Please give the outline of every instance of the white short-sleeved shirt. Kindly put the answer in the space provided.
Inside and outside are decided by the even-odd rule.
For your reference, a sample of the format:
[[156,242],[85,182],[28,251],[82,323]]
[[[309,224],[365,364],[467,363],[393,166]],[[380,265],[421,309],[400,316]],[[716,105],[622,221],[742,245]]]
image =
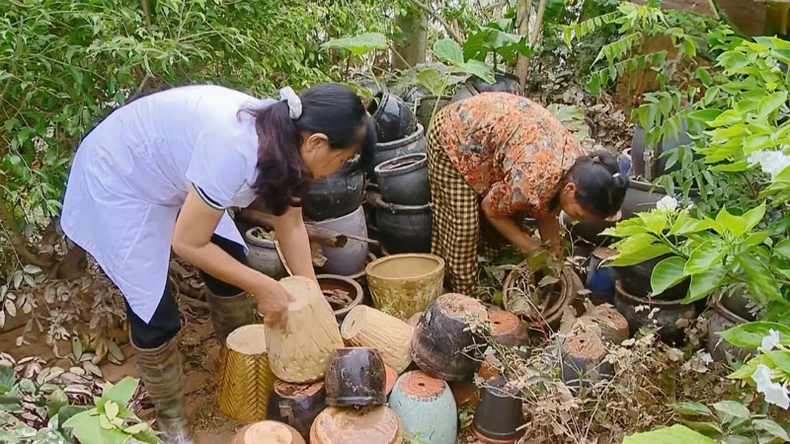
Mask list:
[[[257,197],[252,187],[257,177],[258,141],[253,118],[240,110],[247,107],[264,107],[276,102],[272,100],[259,100],[240,92],[222,87],[205,85],[176,88],[138,99],[112,113],[83,140],[74,159],[67,186],[61,218],[62,229],[69,238],[90,253],[121,291],[135,313],[146,322],[150,320],[162,296],[166,282],[175,220],[192,183],[205,203],[219,209],[235,206],[246,207]],[[243,245],[243,239],[226,213],[214,233]]]

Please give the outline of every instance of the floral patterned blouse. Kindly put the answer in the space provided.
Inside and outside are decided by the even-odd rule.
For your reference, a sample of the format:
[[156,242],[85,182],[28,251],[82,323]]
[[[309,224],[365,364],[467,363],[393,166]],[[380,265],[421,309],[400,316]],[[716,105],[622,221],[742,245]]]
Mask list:
[[584,154],[575,138],[550,111],[526,98],[506,93],[484,93],[444,107],[438,117],[435,136],[452,163],[473,189],[480,195],[486,197],[492,213],[507,216],[522,211],[534,218],[547,217],[551,212],[551,203],[557,193],[561,179],[579,157]]

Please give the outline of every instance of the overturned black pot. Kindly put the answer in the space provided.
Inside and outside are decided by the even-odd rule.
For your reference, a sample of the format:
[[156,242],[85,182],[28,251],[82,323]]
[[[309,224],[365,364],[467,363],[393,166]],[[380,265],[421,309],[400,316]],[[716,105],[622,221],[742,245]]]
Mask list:
[[285,423],[295,428],[305,439],[309,439],[310,428],[317,415],[326,408],[326,393],[323,381],[311,384],[293,384],[277,380],[274,384],[267,408],[267,419]]
[[389,142],[383,143],[377,143],[373,154],[366,171],[369,175],[369,179],[375,180],[375,167],[386,161],[409,154],[426,153],[426,141],[424,131],[424,127],[418,123],[415,131],[407,137]]
[[432,209],[430,204],[411,206],[386,203],[377,195],[376,202],[376,224],[378,235],[382,248],[390,254],[411,253],[429,253],[431,246]]
[[381,197],[384,202],[401,205],[424,205],[430,202],[430,192],[428,180],[427,157],[426,153],[418,153],[395,158],[380,164],[374,169]]
[[325,377],[326,395],[327,405],[341,407],[356,407],[378,405],[383,405],[386,401],[386,374],[384,362],[378,350],[364,347],[337,348],[329,360]]
[[368,107],[368,112],[372,115],[376,122],[377,130],[377,139],[379,143],[383,143],[395,141],[404,138],[411,134],[416,130],[417,122],[416,117],[408,104],[398,97],[393,94],[386,92],[379,92],[373,99]]
[[357,157],[354,161],[350,162],[340,170],[324,179],[314,180],[308,192],[303,201],[303,208],[304,214],[309,220],[318,221],[342,217],[356,210],[363,198],[364,190],[364,173],[359,167]]
[[619,281],[616,285],[616,291],[613,302],[614,307],[627,319],[630,332],[636,332],[642,327],[648,325],[655,325],[658,329],[658,334],[665,343],[672,345],[681,345],[685,342],[684,326],[678,323],[681,319],[692,320],[698,317],[700,313],[700,304],[684,304],[679,301],[671,301],[642,298],[634,296],[624,291]]
[[507,385],[505,379],[500,376],[486,381],[481,391],[480,400],[476,408],[473,421],[473,433],[480,440],[484,442],[507,442],[511,443],[520,438],[525,433],[521,427],[525,421],[522,406],[522,402],[518,397],[518,390],[514,387]]
[[[671,256],[665,255],[638,264],[622,267],[615,267],[615,274],[623,290],[629,294],[641,298],[646,298],[651,295],[652,290],[651,279],[653,270],[657,264]],[[676,285],[667,289],[659,295],[655,296],[654,300],[674,301],[683,299],[687,294],[690,284],[690,277]]]

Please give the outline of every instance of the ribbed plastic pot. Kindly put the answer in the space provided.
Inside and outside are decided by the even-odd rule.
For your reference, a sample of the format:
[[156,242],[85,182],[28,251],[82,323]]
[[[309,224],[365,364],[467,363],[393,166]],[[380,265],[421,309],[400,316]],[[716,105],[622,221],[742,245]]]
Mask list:
[[432,377],[421,371],[412,371],[404,374],[398,379],[389,398],[389,406],[401,419],[405,434],[415,441],[426,440],[432,444],[455,444],[457,437],[457,424],[458,420],[456,402],[446,381]]
[[[367,260],[368,250],[368,244],[357,240],[349,239],[344,247],[322,247],[323,254],[326,258],[326,262],[322,268],[327,274],[346,275],[354,274],[364,267]],[[367,237],[367,227],[364,212],[361,206],[357,206],[356,210],[349,214],[338,218],[315,222],[315,226],[346,234],[363,237]]]
[[374,171],[383,202],[400,205],[424,205],[430,202],[430,191],[428,179],[427,156],[424,152],[397,157],[382,163],[375,167]]
[[393,94],[386,92],[379,92],[370,103],[368,107],[368,112],[372,115],[376,122],[377,130],[377,140],[381,143],[392,142],[403,138],[413,133],[416,129],[417,121],[415,116],[410,106],[401,99]]
[[369,179],[375,179],[375,175],[374,170],[376,166],[388,160],[408,154],[422,153],[426,153],[426,140],[423,125],[417,123],[417,127],[414,132],[403,138],[387,142],[380,141],[376,144],[375,149],[366,171],[369,175]]
[[419,205],[399,205],[385,202],[379,196],[376,200],[376,224],[382,248],[390,254],[411,253],[429,253],[431,249],[432,209],[431,204]]
[[684,304],[678,301],[650,299],[638,297],[625,292],[619,280],[616,284],[616,292],[613,302],[614,307],[625,317],[628,322],[630,331],[635,332],[647,325],[653,325],[658,328],[658,334],[665,343],[672,345],[682,345],[685,341],[684,329],[676,325],[681,318],[691,321],[699,316],[699,304]]

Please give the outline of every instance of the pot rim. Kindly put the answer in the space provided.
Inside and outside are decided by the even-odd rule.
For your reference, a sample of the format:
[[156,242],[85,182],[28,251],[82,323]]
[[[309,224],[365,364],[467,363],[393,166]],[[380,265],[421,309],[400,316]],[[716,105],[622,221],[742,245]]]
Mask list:
[[387,151],[401,147],[412,143],[420,138],[424,136],[424,129],[423,125],[417,122],[417,129],[411,134],[401,139],[397,139],[389,142],[379,143],[376,144],[376,151]]
[[[360,203],[355,210],[345,215],[339,217],[321,220],[322,221],[312,221],[312,224],[320,228],[322,224],[326,224],[332,222],[336,222],[345,219],[350,219],[358,213],[364,211],[362,206]],[[338,234],[343,234],[342,232]],[[363,216],[364,218],[364,213]]]
[[[378,164],[374,169],[374,173],[379,179],[389,177],[401,175],[409,173],[425,167],[427,163],[427,153],[413,153],[400,156],[394,158]],[[415,160],[414,161],[403,166],[396,166],[393,168],[388,168],[390,165],[411,160]]]
[[[650,182],[645,181],[632,177],[629,182],[629,187],[637,190],[655,194],[666,195],[666,193],[663,188],[656,186]],[[699,190],[696,188],[691,188],[689,191],[689,197],[699,197]]]
[[[562,308],[572,303],[576,295],[572,293],[573,282],[570,273],[574,273],[569,267],[565,266],[561,270],[559,275],[560,293],[555,303],[548,306],[545,313],[538,312],[536,316],[529,317],[527,316],[522,317],[517,315],[520,319],[525,319],[530,325],[539,324],[549,325],[561,316],[563,311]],[[510,305],[504,301],[509,301],[509,295],[516,273],[520,268],[515,268],[506,275],[503,285],[503,305],[507,311],[507,305]],[[527,264],[525,262],[518,265]]]
[[[364,292],[361,286],[354,280],[342,275],[328,274],[320,274],[316,276],[320,289],[321,280],[334,280],[339,281],[352,287],[356,293],[356,297],[344,308],[332,311],[336,316],[340,315],[344,315],[360,304],[361,304],[364,298]],[[359,348],[357,347],[341,347],[344,348]]]
[[407,205],[395,204],[384,202],[380,194],[373,197],[377,209],[386,209],[393,213],[410,214],[414,214],[423,213],[426,209],[430,210],[433,206],[431,202],[421,205]]
[[643,298],[632,295],[626,292],[622,287],[620,279],[616,279],[615,284],[615,293],[630,302],[641,305],[660,306],[668,307],[673,306],[693,306],[693,304],[683,304],[682,300],[664,300],[649,298]]
[[719,300],[713,306],[713,310],[717,312],[721,315],[726,319],[732,322],[739,324],[744,324],[749,322],[749,321],[726,308]]
[[244,237],[246,242],[256,247],[271,249],[276,249],[275,243],[271,240],[261,239],[254,236],[253,233],[254,231],[261,230],[265,231],[264,227],[256,226],[247,230]]
[[[410,279],[418,279],[443,271],[445,267],[445,260],[439,256],[427,253],[403,253],[399,254],[395,254],[382,257],[366,265],[365,270],[366,275],[371,276],[377,279],[388,281]],[[409,276],[397,277],[387,277],[376,274],[373,270],[383,263],[392,260],[399,260],[407,258],[420,258],[433,260],[436,262],[436,266],[431,270],[422,274]]]

